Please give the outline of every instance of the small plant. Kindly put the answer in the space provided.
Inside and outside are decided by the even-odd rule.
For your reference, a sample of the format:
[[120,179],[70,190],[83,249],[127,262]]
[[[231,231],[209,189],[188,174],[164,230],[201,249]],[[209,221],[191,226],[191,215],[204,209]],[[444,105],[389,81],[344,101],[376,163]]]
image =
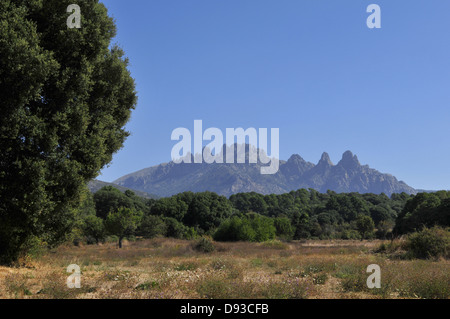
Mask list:
[[300,273],[301,277],[306,277],[312,274],[316,274],[322,272],[324,269],[325,268],[321,265],[312,265],[305,267],[303,271]]
[[314,276],[313,277],[313,283],[316,285],[321,285],[325,284],[328,278],[328,275],[325,273],[321,273]]
[[271,283],[260,288],[262,297],[268,299],[307,299],[310,292],[311,292],[312,288],[308,282],[304,282],[299,279],[295,279],[293,280],[289,280],[285,282],[280,283],[276,282]]
[[223,270],[232,269],[233,267],[233,265],[231,263],[220,258],[219,259],[215,259],[215,260],[211,262],[211,267],[215,270]]
[[284,250],[289,248],[287,244],[282,242],[283,241],[277,240],[270,240],[263,243],[261,244],[265,247],[273,249]]
[[385,255],[392,259],[405,259],[406,252],[405,249],[405,241],[403,240],[395,240],[388,243],[384,243],[380,244],[380,246],[373,251],[376,253]]
[[361,273],[357,273],[352,275],[347,276],[341,281],[341,285],[344,291],[348,292],[350,291],[355,292],[359,292],[363,291],[367,289],[366,281],[366,277],[362,274]]
[[253,259],[250,261],[252,266],[255,267],[260,267],[264,264],[263,263],[262,259],[258,258],[254,258],[256,259]]
[[140,284],[135,288],[136,290],[145,291],[156,288],[158,288],[160,287],[158,282],[154,281],[150,282],[147,282]]
[[43,296],[39,298],[62,299],[73,299],[77,293],[81,293],[85,291],[85,287],[82,289],[68,289],[66,283],[65,278],[62,274],[54,272],[56,273],[51,273],[46,276],[43,282],[43,288],[37,292],[37,294]]
[[349,265],[346,264],[339,266],[338,269],[334,275],[337,278],[341,279],[345,279],[349,277],[353,276],[358,273],[359,269],[355,266],[353,265]]
[[444,280],[440,280],[440,278],[425,278],[427,280],[421,279],[414,281],[409,282],[409,297],[416,297],[426,299],[448,299],[450,296],[450,287],[448,281]]
[[235,296],[233,296],[232,286],[222,280],[210,279],[211,280],[206,280],[200,284],[197,290],[198,294],[199,293],[202,298],[211,299],[230,299]]
[[22,298],[25,296],[29,296],[33,294],[30,291],[26,286],[27,286],[27,277],[25,276],[18,276],[10,275],[5,278],[5,286],[8,292],[9,292],[14,295],[14,298]]
[[174,270],[179,271],[192,271],[198,268],[196,264],[192,263],[182,263],[178,265],[174,268]]
[[125,281],[129,279],[131,275],[129,271],[113,271],[111,272],[106,272],[103,276],[106,280],[111,281]]

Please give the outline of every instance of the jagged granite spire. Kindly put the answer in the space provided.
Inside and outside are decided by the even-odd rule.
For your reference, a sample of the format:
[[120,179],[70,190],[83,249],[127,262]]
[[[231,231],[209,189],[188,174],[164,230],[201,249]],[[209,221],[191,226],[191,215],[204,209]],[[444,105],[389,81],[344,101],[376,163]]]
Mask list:
[[320,160],[317,165],[324,166],[334,166],[334,165],[331,161],[328,153],[326,152],[325,151],[322,155]]
[[355,168],[361,165],[356,155],[352,155],[354,154],[350,151],[346,151],[343,155],[341,161],[337,164],[347,169]]

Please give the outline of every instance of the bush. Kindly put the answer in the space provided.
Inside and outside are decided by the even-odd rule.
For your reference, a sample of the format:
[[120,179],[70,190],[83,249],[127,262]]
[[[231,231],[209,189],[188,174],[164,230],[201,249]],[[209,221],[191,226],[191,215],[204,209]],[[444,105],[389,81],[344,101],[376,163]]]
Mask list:
[[119,248],[122,248],[122,241],[125,237],[134,235],[136,229],[140,223],[142,218],[142,213],[129,208],[121,207],[117,211],[109,213],[107,218],[105,221],[105,229],[109,235],[115,235],[119,238],[118,242]]
[[394,259],[405,259],[406,252],[405,249],[406,244],[404,240],[394,240],[387,243],[383,243],[377,248],[373,251],[376,253],[384,254],[388,256],[389,258]]
[[89,215],[84,218],[84,222],[82,228],[83,233],[87,240],[88,244],[94,244],[94,243],[98,244],[99,242],[104,240],[106,233],[104,224],[102,219],[96,216],[92,215]]
[[18,263],[18,265],[24,265],[28,264],[31,260],[36,259],[40,257],[47,251],[48,247],[47,243],[40,239],[35,236],[30,236],[27,240],[22,247],[18,260],[13,263]]
[[359,232],[355,230],[345,230],[340,233],[340,235],[341,239],[348,240],[360,240],[361,238],[361,236]]
[[373,237],[373,233],[375,226],[373,221],[371,217],[366,215],[360,214],[356,220],[355,222],[357,229],[361,236],[361,239],[370,239]]
[[119,239],[119,237],[115,235],[111,235],[106,237],[106,242],[109,243],[114,243],[118,241]]
[[155,281],[150,281],[152,282],[147,282],[140,284],[134,288],[137,290],[145,291],[150,290],[154,288],[158,289],[160,287],[159,283]]
[[294,236],[295,230],[292,226],[290,221],[289,218],[285,217],[277,217],[279,218],[274,218],[274,225],[276,229],[276,236],[283,240],[289,241],[292,240],[293,236]]
[[407,293],[408,297],[416,297],[426,299],[448,299],[450,296],[450,286],[447,280],[441,278],[437,278],[430,276],[425,275],[417,280],[414,280],[408,283],[408,288]]
[[196,250],[200,252],[207,253],[213,252],[216,249],[212,241],[205,237],[203,237],[195,243],[194,248]]
[[196,235],[192,232],[192,229],[186,226],[180,222],[173,218],[162,218],[165,223],[167,228],[166,229],[166,236],[169,237],[179,239],[191,239],[191,237]]
[[223,222],[214,235],[214,239],[218,241],[239,241],[262,242],[273,239],[275,238],[276,230],[272,219],[255,213],[251,213],[241,217],[235,216]]
[[450,231],[436,226],[432,228],[425,228],[418,232],[412,234],[407,238],[406,248],[408,252],[409,257],[414,258],[424,259],[437,258],[441,257],[448,258],[450,251]]
[[289,249],[289,246],[285,243],[281,241],[276,239],[277,240],[270,240],[263,243],[262,245],[265,247],[272,249],[284,250]]
[[167,232],[167,226],[166,224],[160,216],[149,215],[145,215],[137,231],[137,234],[145,238],[149,239],[154,238],[160,236],[165,236]]

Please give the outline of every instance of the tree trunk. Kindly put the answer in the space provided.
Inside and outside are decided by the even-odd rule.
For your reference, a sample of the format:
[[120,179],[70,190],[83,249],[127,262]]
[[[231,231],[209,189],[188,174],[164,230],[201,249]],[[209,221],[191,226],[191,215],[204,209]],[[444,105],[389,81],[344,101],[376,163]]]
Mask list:
[[124,238],[119,238],[119,248],[122,248],[122,239]]

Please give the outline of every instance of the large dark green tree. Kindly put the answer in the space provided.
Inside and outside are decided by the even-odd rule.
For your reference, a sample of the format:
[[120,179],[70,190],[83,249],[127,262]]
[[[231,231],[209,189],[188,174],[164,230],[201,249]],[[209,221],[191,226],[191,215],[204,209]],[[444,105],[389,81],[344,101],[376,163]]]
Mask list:
[[450,192],[446,191],[439,191],[434,193],[420,193],[407,201],[403,209],[398,216],[396,220],[396,224],[393,231],[395,235],[400,235],[420,230],[424,227],[430,227],[437,226],[450,227]]
[[202,192],[195,195],[189,206],[188,210],[183,221],[187,225],[207,232],[219,226],[221,222],[229,218],[232,213],[232,207],[227,198],[212,192]]
[[[99,170],[111,161],[113,153],[120,149],[128,133],[123,129],[136,103],[135,83],[127,69],[127,62],[121,49],[110,44],[116,32],[113,19],[108,16],[106,8],[96,0],[1,0],[0,5],[0,241],[0,262],[8,262],[17,258],[30,239],[38,237],[52,245],[62,241],[70,229],[83,185],[98,175]],[[81,29],[68,29],[66,22],[69,15],[66,11],[68,6],[75,3],[81,7]]]
[[140,223],[143,214],[132,209],[123,207],[120,207],[117,211],[109,213],[105,221],[105,228],[108,234],[117,236],[119,248],[122,248],[122,243],[123,239],[127,236],[133,236]]
[[143,199],[136,196],[133,192],[128,190],[124,193],[117,189],[111,186],[105,186],[95,193],[93,197],[97,216],[105,220],[107,216],[110,212],[116,211],[119,207],[123,207],[130,208],[135,210],[144,212],[147,208]]

